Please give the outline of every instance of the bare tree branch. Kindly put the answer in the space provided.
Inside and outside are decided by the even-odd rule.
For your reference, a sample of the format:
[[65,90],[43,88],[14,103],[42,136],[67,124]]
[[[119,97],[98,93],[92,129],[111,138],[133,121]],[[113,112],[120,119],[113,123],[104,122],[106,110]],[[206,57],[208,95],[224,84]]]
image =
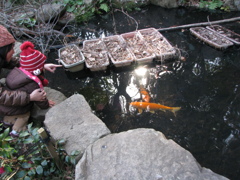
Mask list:
[[[60,17],[60,13],[50,5],[44,5],[50,9],[45,11],[43,2],[46,2],[46,0],[42,1],[41,0],[37,1],[31,2],[33,1],[26,0],[24,5],[18,5],[13,6],[13,3],[7,6],[6,2],[2,3],[0,7],[0,23],[11,31],[16,40],[21,41],[25,39],[32,41],[38,48],[40,48],[43,53],[48,50],[50,46],[57,42],[62,42],[62,41],[66,35],[63,31],[69,24],[62,25],[61,29],[55,29]],[[48,17],[47,21],[45,17]]]
[[138,22],[126,12],[125,13],[123,9],[121,10],[117,9],[114,11],[120,11],[121,12],[131,19],[136,23],[136,30],[138,30]]
[[166,28],[160,28],[157,30],[161,32],[163,31],[167,31],[180,29],[184,29],[193,27],[202,26],[206,26],[216,24],[227,23],[235,21],[239,21],[240,19],[240,17],[234,17],[236,18],[224,19],[225,20],[211,21],[211,23],[208,19],[209,22],[196,23],[184,25],[172,27]]

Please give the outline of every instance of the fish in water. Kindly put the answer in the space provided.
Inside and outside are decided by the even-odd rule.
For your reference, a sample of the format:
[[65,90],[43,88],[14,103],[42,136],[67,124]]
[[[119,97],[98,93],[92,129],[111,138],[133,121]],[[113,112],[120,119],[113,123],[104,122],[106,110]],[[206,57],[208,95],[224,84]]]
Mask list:
[[143,102],[132,102],[131,101],[130,106],[132,106],[138,109],[138,110],[141,115],[142,111],[143,110],[147,110],[153,113],[154,113],[155,110],[161,110],[165,112],[167,110],[171,111],[176,117],[176,114],[175,114],[179,109],[180,111],[181,107],[170,107],[155,103]]
[[149,102],[150,100],[150,96],[148,92],[143,88],[140,88],[140,92],[142,96],[142,98],[145,102]]

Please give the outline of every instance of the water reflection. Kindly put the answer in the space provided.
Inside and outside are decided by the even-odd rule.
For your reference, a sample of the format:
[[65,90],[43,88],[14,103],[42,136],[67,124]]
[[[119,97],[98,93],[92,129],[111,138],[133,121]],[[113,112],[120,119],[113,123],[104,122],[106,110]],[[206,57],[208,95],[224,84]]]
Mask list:
[[130,96],[132,100],[139,99],[140,97],[139,89],[136,84],[133,83],[134,79],[134,77],[131,77],[130,84],[126,87],[126,91],[129,96]]
[[192,71],[194,75],[199,76],[201,73],[201,66],[197,63],[195,63],[193,67]]
[[140,86],[143,87],[145,87],[147,84],[147,78],[146,74],[148,70],[146,67],[141,66],[137,68],[133,71],[132,77],[131,77],[129,85],[126,87],[126,91],[129,96],[131,97],[132,101],[136,100],[141,98],[140,90]]
[[204,59],[205,65],[205,67],[206,71],[210,73],[211,74],[213,74],[217,72],[217,71],[221,71],[221,70],[224,65],[224,63],[220,57],[216,57],[215,59]]

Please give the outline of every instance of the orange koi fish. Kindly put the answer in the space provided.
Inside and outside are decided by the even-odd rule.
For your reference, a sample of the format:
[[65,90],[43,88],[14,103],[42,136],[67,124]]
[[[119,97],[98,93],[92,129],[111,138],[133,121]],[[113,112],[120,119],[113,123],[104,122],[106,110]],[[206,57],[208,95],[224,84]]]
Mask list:
[[130,105],[138,109],[139,113],[142,113],[142,110],[148,110],[153,113],[154,113],[155,110],[161,110],[165,112],[167,110],[171,111],[176,116],[175,112],[176,113],[179,109],[180,111],[181,107],[170,107],[155,103],[141,102],[131,102]]
[[142,94],[142,98],[145,102],[149,102],[150,101],[150,97],[148,92],[143,88],[140,88],[140,93]]

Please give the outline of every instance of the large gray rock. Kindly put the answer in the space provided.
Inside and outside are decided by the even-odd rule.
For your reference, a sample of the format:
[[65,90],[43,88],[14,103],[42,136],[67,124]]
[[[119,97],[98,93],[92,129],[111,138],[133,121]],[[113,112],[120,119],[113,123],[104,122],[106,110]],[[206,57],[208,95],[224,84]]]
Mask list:
[[91,144],[100,138],[108,134],[110,134],[110,130],[106,126],[98,117],[93,114],[89,105],[83,96],[79,94],[75,94],[70,97],[61,103],[53,107],[47,112],[46,117],[44,123],[47,128],[50,132],[52,137],[56,140],[62,139],[66,140],[65,149],[68,154],[74,151],[80,151],[80,154],[76,158],[77,162],[79,160],[83,153],[86,148]]
[[152,129],[134,129],[136,130],[131,130],[117,134],[108,135],[95,142],[87,148],[83,156],[76,166],[75,175],[75,180],[150,180],[177,180],[175,179],[184,180],[226,180],[227,178],[214,173],[210,170],[200,166],[190,152],[184,149],[174,142],[174,141],[166,139],[163,134]]
[[[144,5],[148,5],[150,1],[151,0],[112,0],[111,2],[113,6],[118,8],[123,7],[125,7],[129,9],[129,8],[138,7]],[[89,5],[90,4],[94,3],[93,2],[93,0],[83,0],[84,3]]]
[[138,5],[137,4],[145,5],[149,4],[150,0],[113,0],[113,2],[117,2],[123,4],[130,3]]
[[[178,1],[176,0],[112,0],[113,5],[117,7],[121,6],[126,7],[139,7],[139,6],[151,4],[166,8],[177,8],[178,6]],[[93,0],[84,0],[84,3],[89,4],[91,4]]]
[[64,12],[65,14],[65,6],[63,4],[59,3],[54,3],[52,4],[45,4],[40,7],[37,11],[35,17],[36,15],[36,20],[40,22],[46,22],[51,20],[57,17],[60,17]]
[[[44,89],[47,95],[47,98],[52,101],[55,102],[55,106],[60,103],[66,99],[66,96],[62,93],[56,90],[52,89],[48,87],[45,87]],[[52,108],[45,109],[41,109],[36,105],[35,104],[31,112],[31,118],[33,118],[33,120],[42,121],[45,119],[45,116],[49,109],[50,109]]]
[[150,2],[151,4],[166,8],[177,8],[178,7],[178,3],[177,0],[150,0]]
[[229,7],[230,10],[233,11],[239,11],[240,9],[240,0],[225,0],[224,2],[224,6]]
[[24,21],[26,22],[28,20],[35,17],[35,13],[36,9],[32,7],[28,7],[28,8],[21,9],[24,11],[22,13],[20,10],[20,12],[14,15],[12,21],[16,23],[24,23]]
[[59,18],[58,24],[61,25],[70,24],[68,23],[74,22],[74,21],[76,17],[74,13],[72,13],[66,12],[64,15]]

